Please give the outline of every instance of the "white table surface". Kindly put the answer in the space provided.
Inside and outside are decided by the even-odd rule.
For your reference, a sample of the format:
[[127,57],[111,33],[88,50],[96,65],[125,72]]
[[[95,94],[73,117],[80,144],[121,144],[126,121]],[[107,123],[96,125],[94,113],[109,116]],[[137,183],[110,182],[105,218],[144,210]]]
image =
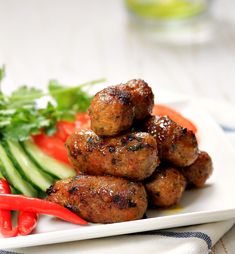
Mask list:
[[[23,84],[34,85],[44,88],[49,79],[55,78],[65,83],[76,84],[88,80],[104,77],[113,82],[120,82],[137,77],[143,78],[158,90],[169,90],[191,96],[208,97],[217,101],[227,101],[235,104],[235,1],[231,0],[224,1],[220,0],[214,1],[212,10],[213,16],[213,22],[208,25],[210,29],[207,37],[201,39],[201,43],[175,45],[170,43],[160,43],[147,38],[131,27],[122,0],[85,0],[0,0],[0,64],[6,64],[7,70],[7,76],[3,85],[3,90],[12,90],[18,85]],[[235,247],[235,230],[234,228],[214,247],[214,253],[234,253]],[[235,118],[234,112],[224,112],[230,115]]]

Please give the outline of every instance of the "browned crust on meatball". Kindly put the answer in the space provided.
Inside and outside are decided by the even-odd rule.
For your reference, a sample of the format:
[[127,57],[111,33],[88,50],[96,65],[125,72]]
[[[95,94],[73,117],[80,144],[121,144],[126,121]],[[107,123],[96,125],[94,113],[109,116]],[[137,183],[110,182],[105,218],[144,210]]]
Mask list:
[[129,81],[122,87],[127,90],[131,93],[131,99],[132,103],[134,106],[134,117],[136,121],[142,120],[151,114],[154,104],[154,96],[152,90],[148,84],[143,80],[139,79],[133,79]]
[[117,178],[110,176],[92,176],[82,175],[76,177],[58,181],[47,190],[48,197],[47,200],[57,203],[71,210],[89,222],[102,223],[111,223],[127,221],[141,219],[146,211],[147,207],[147,198],[144,186],[140,183],[135,183],[121,178]]
[[106,136],[112,136],[117,134],[122,131],[126,130],[130,128],[132,124],[134,116],[134,111],[133,106],[131,100],[131,94],[126,90],[120,90],[117,86],[113,86],[104,89],[97,93],[94,97],[89,108],[89,113],[91,120],[91,128],[97,135]]
[[167,116],[159,117],[155,116],[151,116],[146,120],[144,124],[141,128],[144,131],[146,131],[156,138],[160,160],[169,162],[175,166],[180,167],[184,167],[190,165],[197,159],[198,155],[198,146],[196,138],[194,133],[186,128],[184,128],[173,121]]
[[124,84],[108,87],[102,90],[95,95],[92,101],[89,109],[89,113],[91,120],[91,128],[97,135],[106,136],[113,136],[118,134],[123,131],[130,129],[131,125],[132,125],[134,120],[138,121],[143,119],[150,115],[152,111],[154,104],[154,96],[152,90],[146,82],[142,80],[138,79],[133,79]]
[[180,200],[185,189],[186,185],[186,181],[184,177],[177,169],[169,167],[165,168],[160,167],[156,170],[153,175],[150,179],[145,185],[146,189],[149,199],[150,205],[156,207],[168,207],[177,204]]
[[142,180],[148,177],[152,174],[159,162],[157,154],[157,145],[155,139],[150,134],[141,132],[137,133],[130,133],[116,137],[106,137],[102,138],[95,134],[94,132],[86,130],[76,132],[69,137],[66,143],[66,145],[70,161],[76,170],[86,174],[97,175],[106,175],[106,174],[115,176],[124,177],[135,180]]
[[203,186],[208,178],[210,177],[213,171],[213,167],[212,160],[208,153],[203,151],[200,151],[198,157],[195,162],[191,165],[187,167],[180,169],[187,180],[189,187],[193,186],[199,188]]

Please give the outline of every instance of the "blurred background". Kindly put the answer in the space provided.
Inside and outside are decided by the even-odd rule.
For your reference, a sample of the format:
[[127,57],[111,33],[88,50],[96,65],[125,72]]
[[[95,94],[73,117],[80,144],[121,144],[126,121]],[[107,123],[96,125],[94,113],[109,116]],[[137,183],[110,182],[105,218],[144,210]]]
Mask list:
[[[214,0],[209,1],[195,0],[129,0],[125,1],[119,0],[85,0],[0,0],[0,65],[5,64],[7,73],[3,89],[12,90],[17,86],[23,84],[45,87],[49,79],[57,79],[64,83],[73,84],[78,84],[82,82],[103,77],[112,83],[119,83],[134,78],[143,78],[154,87],[156,91],[170,91],[179,95],[184,94],[190,96],[209,97],[218,101],[235,102],[235,1]],[[158,101],[158,93],[155,97]]]

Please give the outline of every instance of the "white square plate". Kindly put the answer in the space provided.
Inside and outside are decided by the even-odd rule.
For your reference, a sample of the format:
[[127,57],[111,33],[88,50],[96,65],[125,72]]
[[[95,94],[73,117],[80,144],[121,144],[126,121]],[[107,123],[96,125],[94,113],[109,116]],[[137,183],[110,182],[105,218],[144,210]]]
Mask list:
[[196,190],[186,191],[182,199],[178,208],[162,210],[149,210],[147,213],[147,219],[113,224],[92,224],[88,226],[78,226],[55,219],[48,216],[41,216],[35,233],[28,236],[21,236],[7,239],[0,238],[0,248],[12,248],[32,246],[72,241],[110,236],[160,229],[197,224],[229,219],[235,217],[235,172],[234,168],[235,162],[235,151],[232,146],[227,140],[225,135],[218,125],[214,121],[214,120],[195,104],[191,103],[177,103],[179,110],[196,124],[199,130],[198,134],[200,141],[199,145],[202,150],[206,150],[212,157],[214,166],[214,173],[204,188]]

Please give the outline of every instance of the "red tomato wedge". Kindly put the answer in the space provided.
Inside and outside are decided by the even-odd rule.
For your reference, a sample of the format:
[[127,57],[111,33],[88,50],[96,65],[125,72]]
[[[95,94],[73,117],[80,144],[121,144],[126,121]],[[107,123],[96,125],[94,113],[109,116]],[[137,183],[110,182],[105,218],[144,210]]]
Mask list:
[[68,137],[68,136],[72,134],[75,128],[75,122],[61,121],[59,121],[56,126],[57,126],[57,132],[53,135],[56,137],[64,142],[65,142]]
[[88,114],[89,113],[83,112],[85,113],[78,113],[76,116],[75,122],[63,121],[59,121],[57,124],[57,132],[53,135],[56,137],[60,139],[65,142],[68,137],[69,136],[74,132],[75,128],[79,130],[80,129],[90,129],[90,118]]
[[76,119],[75,123],[76,129],[90,129],[90,118],[87,112],[82,112],[84,113],[79,113],[76,115]]
[[65,147],[64,145],[69,135],[71,135],[75,129],[90,129],[90,119],[88,113],[77,113],[75,122],[63,121],[59,121],[57,124],[57,129],[56,133],[52,136],[47,136],[47,135],[43,133],[38,135],[33,136],[33,139],[36,145],[43,151],[49,155],[60,161],[64,163],[70,164],[68,158],[67,152]]
[[162,116],[166,115],[174,121],[180,125],[188,129],[193,131],[195,134],[197,131],[197,127],[189,120],[183,116],[178,112],[171,108],[167,106],[159,104],[156,104],[153,109],[153,115],[157,115]]
[[63,141],[55,136],[47,136],[47,135],[43,133],[32,137],[37,146],[43,151],[49,155],[62,162],[69,164],[69,162],[66,149],[64,145],[64,141]]

